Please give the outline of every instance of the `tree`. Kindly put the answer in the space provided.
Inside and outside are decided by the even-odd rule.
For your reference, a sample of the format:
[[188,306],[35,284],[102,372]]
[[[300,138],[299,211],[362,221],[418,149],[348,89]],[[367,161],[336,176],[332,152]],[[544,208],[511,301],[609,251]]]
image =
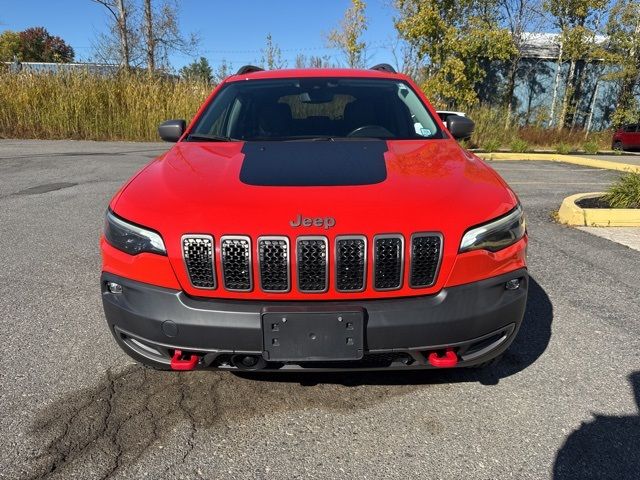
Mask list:
[[14,57],[21,61],[34,62],[68,62],[73,60],[74,56],[73,48],[69,45],[60,37],[51,35],[44,27],[33,27],[20,32],[6,31],[0,34],[0,61],[13,61]]
[[287,64],[286,60],[283,59],[281,50],[277,44],[273,40],[271,33],[268,33],[266,39],[266,45],[262,52],[262,58],[261,62],[264,67],[265,65],[267,69],[272,70],[286,68]]
[[13,61],[15,57],[19,58],[21,53],[21,41],[19,33],[8,30],[0,33],[0,61],[8,62]]
[[216,85],[220,83],[224,80],[231,75],[233,69],[232,65],[226,59],[222,59],[221,63],[217,66],[213,74],[213,81]]
[[304,68],[330,68],[334,65],[332,65],[330,57],[325,55],[323,56],[312,56],[314,55],[308,57],[303,54],[298,54],[295,59],[295,68],[303,69]]
[[435,0],[428,2],[417,0],[396,0],[396,5],[399,15],[395,20],[395,25],[400,37],[411,45],[418,56],[418,61],[425,63],[423,88],[436,102],[444,106],[462,108],[470,106],[477,102],[478,94],[477,90],[486,76],[486,70],[492,61],[504,61],[514,56],[514,48],[510,32],[498,24],[499,14],[496,0]]
[[140,35],[144,42],[143,46],[147,69],[150,73],[154,72],[159,64],[166,68],[169,63],[169,55],[173,52],[178,52],[192,56],[199,44],[199,38],[194,34],[184,35],[181,31],[179,24],[179,7],[173,0],[163,0],[155,2],[151,0],[143,0],[143,16]]
[[580,97],[585,68],[577,72],[578,62],[588,62],[598,57],[598,50],[596,40],[596,36],[601,26],[602,17],[608,4],[608,0],[545,0],[544,9],[552,16],[555,27],[559,30],[562,55],[558,62],[569,61],[569,66],[561,108],[557,123],[557,129],[561,130],[572,120]]
[[73,60],[74,56],[73,48],[66,43],[61,37],[51,35],[44,27],[33,27],[25,30],[19,33],[21,44],[21,61],[48,62],[69,62]]
[[545,19],[541,14],[542,7],[539,0],[499,0],[499,6],[503,22],[510,33],[513,47],[513,52],[507,63],[507,83],[505,87],[503,104],[506,110],[505,129],[510,126],[514,108],[514,94],[517,78],[528,37],[528,32],[538,32],[542,30]]
[[418,83],[423,83],[425,79],[423,78],[422,73],[424,69],[424,59],[417,54],[415,45],[401,38],[395,38],[392,43],[391,52],[394,58],[396,70],[405,74],[411,77]]
[[132,14],[133,6],[124,0],[92,0],[96,3],[103,6],[109,12],[111,20],[109,27],[109,33],[100,35],[94,49],[97,58],[103,61],[107,62],[117,58],[119,64],[124,68],[128,68],[131,66],[132,56],[131,52],[133,44],[137,43],[136,35],[129,22],[129,19]]
[[617,0],[610,12],[606,26],[606,30],[609,41],[608,46],[608,64],[615,66],[615,70],[604,78],[618,83],[618,92],[615,111],[611,122],[616,126],[639,121],[640,115],[640,107],[636,95],[640,80],[640,5],[638,0]]
[[180,69],[179,73],[184,79],[210,83],[213,79],[213,72],[208,60],[204,57],[200,57],[200,59]]
[[346,57],[347,65],[352,68],[364,68],[366,65],[366,44],[361,38],[363,33],[367,30],[366,3],[362,0],[351,0],[351,7],[347,9],[341,22],[339,29],[332,30],[327,36],[328,46],[340,49]]

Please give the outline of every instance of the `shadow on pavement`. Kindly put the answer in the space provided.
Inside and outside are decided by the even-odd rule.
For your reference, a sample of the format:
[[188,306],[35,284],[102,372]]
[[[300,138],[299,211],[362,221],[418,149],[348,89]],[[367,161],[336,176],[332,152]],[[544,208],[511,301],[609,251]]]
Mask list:
[[[294,383],[256,382],[242,379],[225,372],[163,372],[132,365],[116,375],[108,371],[97,386],[80,390],[55,401],[41,410],[34,421],[30,433],[34,444],[32,449],[40,454],[33,456],[21,479],[56,478],[87,478],[88,471],[97,478],[109,478],[116,473],[127,475],[123,470],[136,464],[147,450],[161,448],[172,456],[166,457],[169,466],[165,472],[150,473],[150,478],[173,478],[171,468],[178,468],[198,445],[197,431],[206,430],[208,436],[220,435],[223,440],[228,434],[229,425],[244,424],[252,418],[317,409],[324,412],[346,413],[368,408],[417,390],[417,386],[367,386],[348,388],[338,385],[319,385],[305,389]],[[426,419],[425,426],[436,430],[441,427],[436,419]]]
[[639,410],[638,415],[622,416],[613,416],[595,415],[592,421],[583,424],[569,436],[557,455],[553,470],[554,480],[583,479],[640,479],[640,370],[629,376],[636,403]]
[[553,307],[547,294],[534,278],[530,277],[527,305],[523,322],[515,340],[497,365],[481,369],[428,370],[420,371],[339,372],[333,373],[296,373],[292,372],[282,373],[235,373],[240,377],[257,381],[293,382],[308,386],[320,384],[338,384],[346,386],[373,385],[415,385],[460,382],[479,382],[485,385],[496,385],[500,379],[517,373],[534,363],[545,352],[551,337],[551,326],[553,319]]

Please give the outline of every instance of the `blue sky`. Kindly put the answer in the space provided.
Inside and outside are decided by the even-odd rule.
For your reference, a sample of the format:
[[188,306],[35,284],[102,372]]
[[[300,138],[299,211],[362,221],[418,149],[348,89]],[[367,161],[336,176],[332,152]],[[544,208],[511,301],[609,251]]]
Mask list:
[[[269,1],[247,0],[226,1],[212,0],[180,0],[181,24],[184,31],[198,33],[202,40],[200,53],[216,66],[225,58],[236,68],[244,64],[257,62],[261,57],[260,49],[264,47],[266,34],[270,33],[283,52],[283,56],[292,67],[297,54],[314,55],[330,55],[334,61],[342,59],[338,51],[326,48],[323,34],[338,25],[345,10],[350,4],[350,0],[273,0]],[[18,31],[33,26],[43,26],[52,34],[60,36],[74,47],[77,60],[85,60],[91,57],[93,40],[98,33],[107,29],[107,12],[103,7],[89,0],[25,0],[21,1],[5,0],[0,11],[0,32],[7,29]],[[369,53],[371,63],[387,62],[394,63],[390,45],[394,37],[392,0],[370,0],[366,3],[369,26],[364,38],[371,46]],[[172,67],[179,68],[193,59],[182,55],[174,55],[171,59]]]

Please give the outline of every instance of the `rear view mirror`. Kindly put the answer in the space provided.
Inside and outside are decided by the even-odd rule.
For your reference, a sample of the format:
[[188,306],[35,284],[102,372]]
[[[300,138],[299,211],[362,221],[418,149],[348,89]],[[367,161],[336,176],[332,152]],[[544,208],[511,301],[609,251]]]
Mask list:
[[162,140],[169,142],[177,142],[181,137],[186,129],[186,121],[182,119],[175,119],[173,120],[168,120],[164,122],[160,125],[158,129],[159,135]]
[[447,117],[445,124],[446,123],[447,128],[453,137],[457,140],[463,140],[468,139],[472,136],[475,127],[475,123],[471,120],[469,118],[458,115],[451,115]]

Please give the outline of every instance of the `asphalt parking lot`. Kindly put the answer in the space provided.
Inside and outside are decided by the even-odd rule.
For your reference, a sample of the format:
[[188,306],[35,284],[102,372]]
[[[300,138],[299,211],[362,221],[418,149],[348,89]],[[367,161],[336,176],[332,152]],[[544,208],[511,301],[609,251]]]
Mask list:
[[198,372],[179,374],[150,371],[137,366],[116,346],[105,325],[98,289],[100,263],[97,243],[107,202],[116,189],[143,164],[166,148],[166,144],[19,141],[1,140],[0,147],[0,323],[3,350],[0,372],[0,479],[187,478],[423,478],[532,479],[637,478],[640,474],[640,253],[600,237],[553,223],[552,213],[567,194],[604,189],[618,173],[556,163],[510,162],[492,164],[519,194],[528,216],[532,283],[525,324],[502,364],[490,371],[460,371],[240,377],[228,373]]

